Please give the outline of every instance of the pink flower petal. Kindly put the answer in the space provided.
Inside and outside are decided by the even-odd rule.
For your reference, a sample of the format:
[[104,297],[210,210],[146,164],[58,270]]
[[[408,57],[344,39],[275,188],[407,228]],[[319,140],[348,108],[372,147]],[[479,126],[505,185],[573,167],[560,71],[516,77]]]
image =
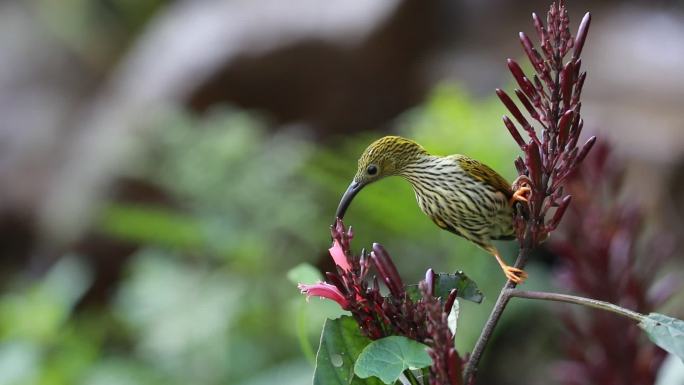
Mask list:
[[345,271],[350,271],[351,267],[348,261],[345,253],[339,241],[335,238],[333,246],[329,250],[330,254],[334,261],[336,265],[343,269]]
[[319,282],[315,284],[299,284],[298,287],[302,293],[307,295],[307,300],[312,296],[316,296],[332,300],[336,302],[344,309],[346,309],[348,305],[348,301],[346,299],[336,286],[323,282]]

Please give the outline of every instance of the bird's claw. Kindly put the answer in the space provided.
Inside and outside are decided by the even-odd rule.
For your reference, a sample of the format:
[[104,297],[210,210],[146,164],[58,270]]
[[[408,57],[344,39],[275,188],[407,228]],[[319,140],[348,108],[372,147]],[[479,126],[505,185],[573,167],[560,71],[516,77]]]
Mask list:
[[521,185],[514,193],[510,200],[511,205],[517,201],[524,202],[528,203],[527,195],[532,191],[530,187],[525,183],[525,184]]
[[508,279],[516,284],[520,284],[524,282],[528,277],[527,273],[521,269],[510,266],[504,266],[503,269],[504,273]]

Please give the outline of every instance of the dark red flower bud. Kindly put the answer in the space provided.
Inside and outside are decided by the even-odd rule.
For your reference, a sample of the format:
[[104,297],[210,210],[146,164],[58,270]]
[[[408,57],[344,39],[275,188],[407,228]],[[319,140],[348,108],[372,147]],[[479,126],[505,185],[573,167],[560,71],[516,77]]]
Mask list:
[[538,112],[535,110],[528,98],[521,90],[517,89],[515,91],[516,95],[521,102],[524,106],[532,118],[533,118],[539,121],[540,119]]
[[426,290],[430,296],[434,296],[434,282],[435,274],[433,270],[434,269],[429,268],[426,272],[425,279]]
[[448,315],[451,311],[454,304],[456,300],[458,291],[456,290],[458,289],[452,289],[449,294],[445,302],[444,307],[444,313]]
[[579,78],[581,68],[582,60],[581,58],[577,58],[576,60],[575,58],[575,66],[574,64],[575,75],[574,73],[575,78]]
[[325,274],[327,281],[336,287],[341,291],[339,292],[345,293],[347,292],[346,288],[341,279],[335,274],[331,272],[326,272]]
[[521,112],[512,100],[504,91],[500,89],[496,89],[496,92],[500,99],[503,103],[508,109],[522,127],[527,131],[530,125]]
[[596,140],[596,136],[592,136],[584,145],[579,153],[577,157],[576,162],[578,164],[583,161],[583,160],[586,156],[593,146]]
[[544,25],[542,21],[538,16],[537,14],[533,12],[532,15],[533,22],[537,33],[541,42],[545,41],[546,37]]
[[525,148],[526,160],[526,164],[529,171],[529,176],[533,183],[535,188],[541,187],[542,171],[542,164],[541,157],[538,145],[533,141]]
[[503,121],[506,126],[508,129],[511,135],[516,142],[521,148],[521,149],[525,149],[526,143],[522,137],[512,121],[506,116],[504,114],[503,119]]
[[577,59],[580,57],[587,35],[591,20],[591,15],[588,11],[584,16],[579,26],[577,35],[575,41],[575,46],[573,54],[573,58]]
[[577,78],[577,81],[575,87],[575,91],[573,97],[573,103],[577,103],[579,100],[583,87],[587,74],[586,72],[581,72]]
[[461,385],[461,370],[460,366],[461,362],[460,358],[454,348],[450,348],[448,354],[447,365],[448,363],[447,372],[449,377],[450,385]]
[[569,109],[570,107],[572,92],[572,88],[574,81],[574,64],[572,60],[565,65],[563,69],[560,73],[560,80],[561,92],[562,100],[566,109]]
[[519,37],[522,44],[523,48],[529,59],[535,71],[539,73],[544,69],[543,59],[539,53],[534,47],[531,41],[528,37],[524,32],[520,32]]
[[562,200],[559,206],[556,210],[552,219],[549,224],[549,231],[555,230],[563,216],[567,208],[571,201],[571,195],[566,195]]
[[372,259],[383,281],[387,286],[394,297],[398,298],[403,297],[404,293],[404,285],[391,258],[384,248],[379,243],[374,243],[372,247],[371,259]]
[[569,110],[564,113],[559,122],[558,127],[558,145],[561,149],[565,145],[569,134],[571,123],[573,119],[575,114],[573,110]]
[[530,99],[534,99],[538,98],[537,90],[535,89],[533,85],[526,76],[518,64],[513,59],[507,59],[509,69],[513,75],[517,82],[521,88]]

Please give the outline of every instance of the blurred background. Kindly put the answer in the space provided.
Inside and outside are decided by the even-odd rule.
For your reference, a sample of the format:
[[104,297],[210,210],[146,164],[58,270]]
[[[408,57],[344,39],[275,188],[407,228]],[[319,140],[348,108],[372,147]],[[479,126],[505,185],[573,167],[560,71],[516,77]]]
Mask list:
[[[339,198],[356,170],[356,157],[371,140],[390,133],[414,138],[435,154],[463,153],[482,160],[512,181],[518,149],[499,120],[505,111],[493,94],[494,87],[514,88],[504,60],[508,57],[523,59],[516,33],[533,32],[530,12],[546,13],[548,1],[289,0],[29,0],[0,2],[0,359],[0,384],[309,384],[317,342],[324,319],[340,312],[319,299],[306,302],[294,283],[316,273],[297,266],[306,261],[323,271],[333,268],[327,254],[330,224]],[[643,212],[645,229],[666,234],[673,245],[668,271],[681,271],[681,241],[684,228],[684,3],[680,1],[576,1],[569,4],[573,32],[588,9],[594,17],[582,60],[589,73],[583,96],[584,129],[612,147],[611,156],[624,172],[624,185],[611,199],[626,200]],[[355,249],[380,241],[392,254],[405,281],[416,283],[430,266],[437,271],[465,270],[488,296],[482,305],[463,303],[456,343],[461,352],[470,350],[503,282],[496,261],[463,240],[436,228],[417,208],[410,186],[397,178],[370,187],[357,197],[345,220],[355,228]],[[483,362],[484,383],[549,384],[566,352],[558,341],[564,330],[555,306],[517,301],[509,308]],[[560,259],[549,249],[534,258],[526,288],[565,290],[556,278]],[[657,310],[684,318],[684,296],[674,295]],[[501,244],[508,261],[514,260],[515,243]],[[649,264],[649,248],[633,256]]]

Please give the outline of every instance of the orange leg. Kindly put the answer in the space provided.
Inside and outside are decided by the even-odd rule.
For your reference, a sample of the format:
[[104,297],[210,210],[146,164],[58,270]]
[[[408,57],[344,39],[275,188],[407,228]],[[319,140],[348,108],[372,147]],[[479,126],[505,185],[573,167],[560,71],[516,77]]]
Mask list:
[[494,256],[501,267],[506,277],[511,281],[517,284],[521,284],[528,278],[528,274],[524,271],[515,267],[506,264],[500,256],[498,250],[493,246],[489,246],[484,249]]

